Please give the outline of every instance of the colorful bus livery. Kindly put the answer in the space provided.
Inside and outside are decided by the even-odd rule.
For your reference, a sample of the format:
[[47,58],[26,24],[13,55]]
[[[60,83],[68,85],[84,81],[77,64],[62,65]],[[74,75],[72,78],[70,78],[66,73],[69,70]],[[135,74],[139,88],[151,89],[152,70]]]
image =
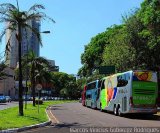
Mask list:
[[158,94],[157,79],[157,75],[155,72],[149,71],[127,71],[129,72],[120,73],[109,76],[102,79],[99,83],[101,84],[99,97],[97,101],[97,108],[101,109],[102,110],[113,111],[115,115],[120,115],[130,113],[148,113],[152,114],[157,113],[156,98],[157,100]]
[[158,89],[157,78],[157,74],[152,72],[134,72],[133,75],[132,86],[133,90],[132,91],[133,102],[135,105],[136,106],[140,105],[143,106],[141,105],[148,107],[150,107],[155,106],[157,101],[156,101],[158,97]]

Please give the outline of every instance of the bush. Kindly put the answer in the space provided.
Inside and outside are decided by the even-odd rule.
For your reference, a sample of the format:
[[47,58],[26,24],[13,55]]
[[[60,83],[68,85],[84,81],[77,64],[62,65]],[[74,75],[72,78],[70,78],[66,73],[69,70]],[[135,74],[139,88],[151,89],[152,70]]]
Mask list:
[[39,99],[36,99],[35,102],[37,105],[39,101],[39,104],[43,104],[43,100]]

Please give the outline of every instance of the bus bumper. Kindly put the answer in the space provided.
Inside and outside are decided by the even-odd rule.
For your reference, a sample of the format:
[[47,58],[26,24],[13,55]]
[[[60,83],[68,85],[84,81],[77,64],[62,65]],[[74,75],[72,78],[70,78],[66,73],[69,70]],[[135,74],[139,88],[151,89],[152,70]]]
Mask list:
[[157,108],[136,108],[132,107],[131,109],[130,107],[129,113],[146,113],[155,114],[159,111],[158,110]]

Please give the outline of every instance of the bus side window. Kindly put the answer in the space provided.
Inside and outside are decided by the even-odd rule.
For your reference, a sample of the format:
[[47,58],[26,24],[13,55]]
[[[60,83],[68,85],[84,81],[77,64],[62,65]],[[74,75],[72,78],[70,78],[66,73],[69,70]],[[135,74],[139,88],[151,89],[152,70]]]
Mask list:
[[122,76],[118,76],[117,79],[118,80],[117,87],[123,87],[127,85],[128,84],[128,80],[124,77],[126,76],[120,75]]
[[96,92],[97,93],[96,100],[98,100],[100,95],[100,88],[98,88]]
[[91,99],[91,95],[90,94],[86,96],[87,99]]
[[101,86],[102,81],[101,79],[98,83],[98,88],[102,87]]
[[105,89],[105,83],[104,85],[105,81],[104,79],[101,84],[101,90]]

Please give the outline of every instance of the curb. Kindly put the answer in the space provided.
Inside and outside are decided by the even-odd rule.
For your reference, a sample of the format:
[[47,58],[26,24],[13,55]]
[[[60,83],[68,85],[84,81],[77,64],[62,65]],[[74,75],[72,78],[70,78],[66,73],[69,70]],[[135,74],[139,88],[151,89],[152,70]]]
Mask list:
[[[21,132],[21,131],[30,130],[30,129],[34,129],[34,128],[42,127],[49,125],[52,123],[51,119],[49,118],[47,111],[46,111],[47,117],[48,117],[49,121],[44,122],[39,124],[31,125],[30,126],[26,126],[21,128],[13,128],[14,129],[0,130],[0,133],[14,133],[14,132]],[[47,110],[47,109],[46,109]]]

